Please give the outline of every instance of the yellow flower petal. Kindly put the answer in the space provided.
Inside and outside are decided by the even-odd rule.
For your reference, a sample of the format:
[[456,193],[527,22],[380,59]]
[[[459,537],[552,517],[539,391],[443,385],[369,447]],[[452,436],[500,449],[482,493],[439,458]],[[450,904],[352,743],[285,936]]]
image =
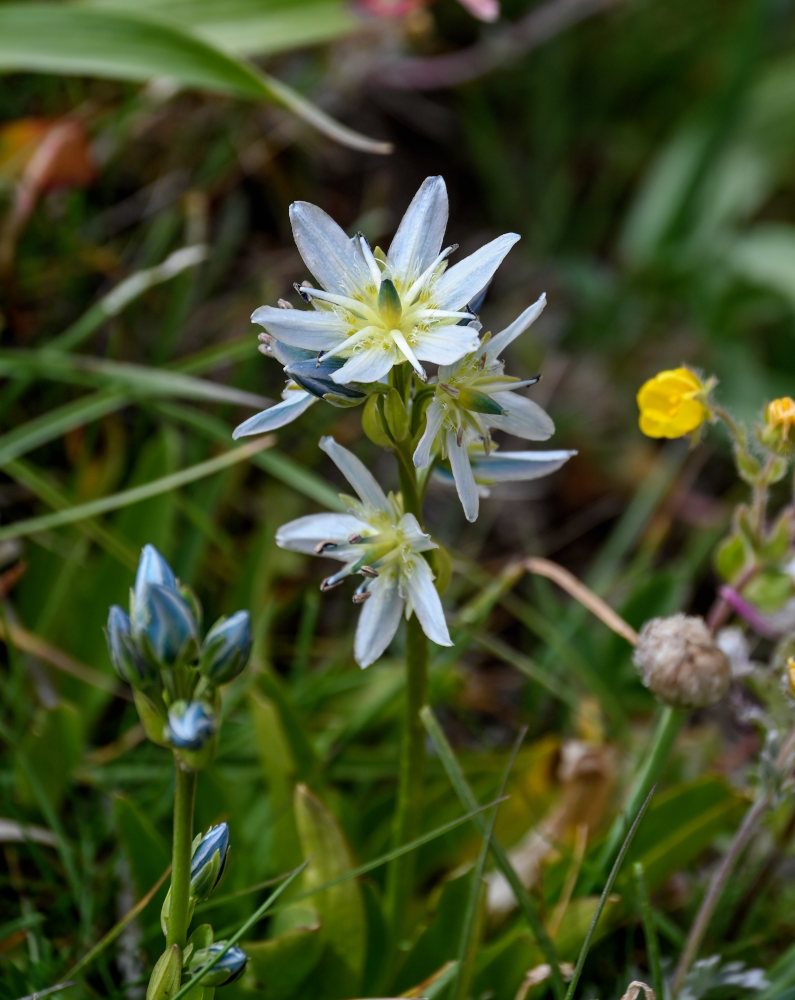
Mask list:
[[700,397],[706,387],[690,369],[683,368],[662,371],[644,384],[637,393],[637,401],[640,413],[639,423],[641,431],[647,436],[658,438],[675,438],[683,436],[697,429],[709,414]]

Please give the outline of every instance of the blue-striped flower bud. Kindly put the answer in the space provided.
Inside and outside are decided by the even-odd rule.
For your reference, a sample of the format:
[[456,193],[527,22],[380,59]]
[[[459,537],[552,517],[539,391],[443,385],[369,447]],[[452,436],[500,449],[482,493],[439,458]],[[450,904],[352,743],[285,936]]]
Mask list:
[[193,844],[190,873],[190,894],[197,901],[206,899],[214,890],[220,882],[226,866],[229,848],[229,832],[227,823],[222,823],[210,828],[206,833],[195,838]]
[[200,702],[176,701],[169,710],[166,736],[169,743],[175,748],[193,751],[201,750],[212,737],[215,729],[215,721],[207,706]]
[[105,630],[110,657],[114,667],[121,678],[133,687],[146,686],[156,675],[139,651],[132,637],[130,618],[118,605],[113,605],[109,610],[107,624]]
[[331,375],[345,363],[346,359],[336,356],[328,359],[311,358],[290,363],[284,369],[285,373],[304,390],[335,405],[349,406],[358,404],[366,398],[367,393],[351,384],[338,384],[332,380]]
[[153,545],[148,544],[143,547],[139,561],[131,599],[131,616],[134,625],[144,626],[146,622],[139,622],[139,617],[146,614],[145,589],[152,584],[159,585],[176,592],[177,588],[177,582],[171,567]]
[[200,662],[200,671],[214,684],[223,684],[232,680],[244,669],[250,654],[252,642],[250,617],[248,611],[239,611],[228,617],[223,617],[216,622],[208,633],[203,643]]
[[[232,946],[224,953],[220,959],[201,979],[201,985],[205,987],[214,987],[221,986],[231,983],[242,975],[245,969],[247,961],[247,954],[237,946]],[[218,941],[202,949],[197,950],[191,955],[187,970],[193,975],[202,971],[226,946],[226,942]]]
[[132,632],[135,639],[142,647],[142,651],[150,653],[157,663],[166,667],[172,667],[195,656],[198,648],[197,626],[192,611],[178,591],[161,584],[147,583],[136,589],[135,604],[135,614],[132,621]]

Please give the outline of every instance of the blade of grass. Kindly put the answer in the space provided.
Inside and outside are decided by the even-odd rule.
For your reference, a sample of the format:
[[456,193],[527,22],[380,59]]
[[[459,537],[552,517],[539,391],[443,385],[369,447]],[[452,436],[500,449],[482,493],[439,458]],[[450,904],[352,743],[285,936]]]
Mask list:
[[[20,459],[16,459],[4,465],[4,472],[17,482],[23,485],[40,499],[56,510],[73,510],[71,498],[53,484],[50,477],[46,476],[32,464]],[[136,569],[139,554],[134,547],[108,528],[87,518],[78,525],[85,535],[100,545],[121,563],[131,569]]]
[[68,403],[32,420],[0,437],[0,467],[31,450],[91,421],[122,408],[127,402],[125,395],[116,390],[102,390],[94,394]]
[[[270,475],[323,506],[333,510],[344,510],[343,504],[338,493],[330,487],[324,480],[283,453],[274,449],[256,454],[251,460]],[[176,403],[158,402],[155,407],[157,411],[202,433],[213,440],[229,443],[231,433],[228,425],[210,414]]]
[[[455,975],[449,996],[453,1000],[466,1000],[473,971],[480,922],[478,918],[483,892],[483,878],[487,859],[491,850],[498,810],[495,806],[488,824],[488,829],[473,870],[471,891],[469,896],[460,938]],[[519,749],[527,733],[527,727],[523,727],[517,736],[502,775],[497,798],[502,798]]]
[[[562,998],[565,989],[554,945],[541,920],[535,903],[513,867],[505,850],[497,839],[491,838],[490,849],[496,864],[510,885],[519,906],[551,970],[551,979],[555,997]],[[479,805],[439,724],[428,705],[420,711],[422,721],[454,789],[465,808],[472,810]],[[487,837],[488,829],[485,818],[478,814],[472,818],[481,836]]]
[[226,942],[225,947],[220,951],[194,976],[187,982],[173,995],[172,1000],[180,1000],[220,961],[224,954],[241,939],[248,929],[254,925],[273,905],[279,897],[306,868],[311,859],[307,859],[289,874],[278,888],[253,913]]
[[49,379],[73,384],[124,389],[132,395],[180,397],[187,399],[225,403],[261,408],[271,404],[268,398],[211,381],[180,373],[171,368],[158,368],[83,355],[74,355],[48,348],[33,350],[8,349],[0,351],[0,376]]
[[124,507],[176,489],[206,476],[212,475],[231,465],[248,459],[261,450],[272,445],[273,438],[268,436],[227,452],[221,455],[137,487],[48,514],[24,520],[0,529],[0,541],[58,527]]
[[636,862],[633,867],[633,872],[639,901],[651,982],[656,996],[663,1000],[664,996],[664,986],[660,954],[659,942],[654,921],[654,916],[644,876],[644,870],[642,862]]
[[114,942],[129,924],[133,920],[146,908],[170,874],[171,866],[169,866],[151,888],[73,967],[66,973],[67,977],[75,976],[89,965],[108,947]]
[[[386,852],[375,859],[330,880],[318,886],[291,897],[290,903],[301,901],[351,879],[358,878],[380,868],[397,858],[439,838],[471,820],[476,816],[500,804],[505,799],[495,799],[464,814],[405,844]],[[209,902],[198,907],[197,914],[260,890],[270,884],[266,882],[227,894],[215,897]]]
[[625,856],[654,793],[656,785],[648,793],[636,816],[626,836],[606,882],[578,957],[578,959],[567,989],[564,1000],[572,1000],[587,957],[596,928]]
[[79,661],[17,624],[9,624],[3,620],[0,624],[0,641],[9,641],[18,649],[40,659],[66,674],[98,689],[105,691],[122,700],[133,701],[128,689],[112,678]]
[[386,153],[391,151],[391,144],[372,140],[337,122],[291,88],[174,24],[138,15],[129,10],[98,9],[71,4],[51,3],[22,4],[5,3],[0,6],[0,72],[27,71],[118,79],[147,83],[153,78],[167,76],[186,86],[245,99],[275,102],[337,142],[365,152]]

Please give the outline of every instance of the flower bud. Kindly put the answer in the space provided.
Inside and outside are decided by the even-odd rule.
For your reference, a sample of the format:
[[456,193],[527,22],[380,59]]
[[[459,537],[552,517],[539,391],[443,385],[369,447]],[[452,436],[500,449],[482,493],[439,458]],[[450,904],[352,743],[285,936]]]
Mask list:
[[[201,978],[201,985],[205,987],[216,987],[231,983],[242,975],[247,963],[247,954],[237,946],[232,946],[225,952],[217,963]],[[204,968],[226,947],[226,942],[220,941],[194,952],[189,961],[188,970],[192,975],[199,973]]]
[[781,455],[792,455],[795,451],[795,433],[790,438],[790,434],[795,428],[795,401],[790,397],[784,397],[772,401],[766,405],[764,416],[764,424],[761,431],[761,440],[767,447]]
[[153,545],[148,544],[143,547],[139,561],[131,601],[131,608],[133,623],[137,623],[139,612],[143,612],[145,607],[144,592],[148,585],[155,584],[163,586],[170,590],[177,591],[177,584],[175,576],[170,566]]
[[686,708],[703,708],[715,704],[725,695],[731,680],[731,669],[725,653],[717,646],[711,633],[702,618],[680,614],[665,618],[655,618],[645,623],[640,632],[633,659],[645,686],[664,702],[675,707]]
[[232,680],[244,669],[250,654],[252,642],[250,617],[248,611],[239,611],[232,615],[219,619],[207,634],[203,643],[200,661],[200,670],[213,684],[223,684]]
[[169,710],[166,731],[166,737],[170,745],[178,749],[193,751],[201,750],[214,734],[215,728],[215,721],[213,716],[205,705],[200,702],[194,702],[176,701]]
[[118,605],[113,605],[109,610],[107,624],[105,630],[110,657],[114,667],[122,680],[134,687],[146,686],[156,674],[147,663],[135,644],[131,632],[131,624],[128,616]]
[[338,370],[345,363],[345,359],[336,356],[328,359],[312,358],[291,363],[284,367],[285,374],[291,378],[303,389],[315,396],[336,404],[356,404],[366,398],[367,393],[352,385],[335,383],[331,377],[332,373]]
[[190,608],[178,591],[159,584],[149,583],[136,588],[135,609],[132,625],[133,636],[142,647],[142,651],[149,654],[159,666],[172,667],[195,656],[198,644],[196,623]]
[[218,885],[224,872],[228,856],[229,846],[229,829],[225,822],[210,828],[205,834],[194,839],[190,873],[190,893],[197,901],[206,899]]
[[167,1000],[178,992],[181,984],[182,968],[182,953],[179,945],[175,943],[160,956],[153,970],[146,992],[146,1000]]

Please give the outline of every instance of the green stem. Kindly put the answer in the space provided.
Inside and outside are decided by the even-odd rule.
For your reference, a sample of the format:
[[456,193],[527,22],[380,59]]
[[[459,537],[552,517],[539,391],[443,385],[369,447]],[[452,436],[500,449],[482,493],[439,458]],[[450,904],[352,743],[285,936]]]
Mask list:
[[[418,837],[422,808],[422,792],[425,767],[425,735],[419,713],[426,701],[427,687],[428,643],[416,616],[412,616],[407,623],[406,652],[406,689],[404,705],[404,726],[401,749],[398,796],[393,829],[393,846],[397,848]],[[387,872],[387,913],[392,927],[399,934],[403,931],[406,911],[414,868],[415,854],[411,852],[394,859]]]
[[167,948],[175,943],[184,949],[187,939],[187,933],[190,915],[189,904],[191,849],[193,834],[193,818],[197,775],[195,771],[185,770],[175,756],[175,786],[171,894],[167,936]]
[[[407,621],[406,638],[406,666],[404,710],[398,793],[393,829],[393,846],[397,848],[416,838],[419,832],[422,812],[422,792],[425,767],[425,734],[419,713],[427,699],[428,658],[428,641],[415,614]],[[415,863],[415,853],[411,852],[394,859],[387,873],[386,896],[387,915],[391,926],[398,935],[403,932]],[[397,451],[401,487],[405,511],[413,513],[422,524],[421,500],[416,471],[408,449],[404,447]]]
[[[661,713],[650,750],[641,769],[636,776],[624,808],[614,821],[598,859],[595,873],[596,878],[606,871],[614,859],[624,839],[629,828],[653,786],[659,778],[668,760],[672,748],[685,717],[685,712],[666,706]],[[593,874],[585,887],[586,893],[593,887]]]

